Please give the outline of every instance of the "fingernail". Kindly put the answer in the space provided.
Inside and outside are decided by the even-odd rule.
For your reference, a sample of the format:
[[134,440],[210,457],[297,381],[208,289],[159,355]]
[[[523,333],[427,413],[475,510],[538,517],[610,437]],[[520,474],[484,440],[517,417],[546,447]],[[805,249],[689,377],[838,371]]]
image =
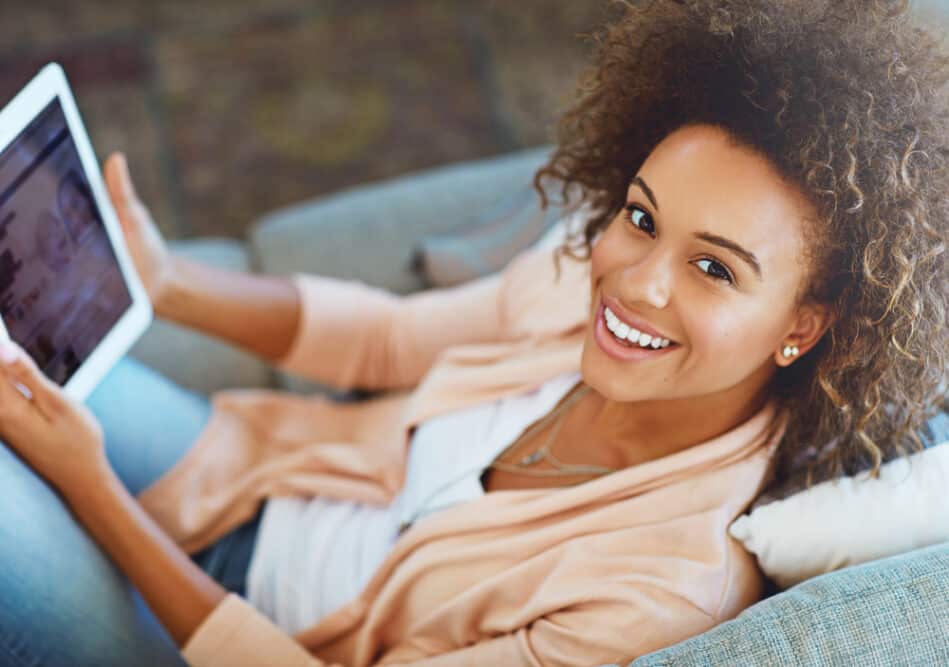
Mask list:
[[6,343],[0,344],[0,361],[8,364],[13,362],[17,357],[17,349]]

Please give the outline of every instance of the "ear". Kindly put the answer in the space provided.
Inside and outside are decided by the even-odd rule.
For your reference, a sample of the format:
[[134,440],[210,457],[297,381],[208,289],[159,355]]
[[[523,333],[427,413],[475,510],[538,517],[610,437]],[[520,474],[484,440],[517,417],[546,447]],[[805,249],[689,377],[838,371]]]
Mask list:
[[[777,365],[783,367],[788,366],[815,346],[833,322],[836,316],[828,306],[820,304],[804,304],[798,308],[791,326],[780,342],[779,348],[775,352],[774,358]],[[788,347],[798,350],[795,354],[785,356],[784,351]]]

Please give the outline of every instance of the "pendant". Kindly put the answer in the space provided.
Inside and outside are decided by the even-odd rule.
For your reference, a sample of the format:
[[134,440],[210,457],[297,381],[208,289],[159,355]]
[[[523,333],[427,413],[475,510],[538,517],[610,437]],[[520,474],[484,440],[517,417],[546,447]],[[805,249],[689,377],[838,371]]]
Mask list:
[[540,460],[543,456],[543,452],[539,450],[529,455],[523,457],[519,464],[523,466],[530,465]]

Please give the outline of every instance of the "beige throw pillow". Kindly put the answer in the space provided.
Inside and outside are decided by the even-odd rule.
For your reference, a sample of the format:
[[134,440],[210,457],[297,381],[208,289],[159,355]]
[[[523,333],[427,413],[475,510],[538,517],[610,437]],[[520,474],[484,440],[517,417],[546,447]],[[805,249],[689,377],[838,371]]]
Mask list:
[[949,540],[949,440],[904,458],[894,460],[882,465],[878,479],[873,479],[866,473],[821,483],[784,499],[761,505],[732,523],[728,532],[756,556],[762,571],[782,588],[788,588],[806,579],[841,568],[902,553]]

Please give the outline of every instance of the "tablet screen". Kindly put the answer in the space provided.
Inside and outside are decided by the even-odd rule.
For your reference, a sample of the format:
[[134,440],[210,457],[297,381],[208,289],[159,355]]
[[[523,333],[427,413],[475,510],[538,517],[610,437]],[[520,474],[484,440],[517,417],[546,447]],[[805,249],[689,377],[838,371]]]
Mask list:
[[88,183],[59,101],[53,100],[0,155],[0,312],[11,338],[27,350],[48,377],[63,386],[131,305],[132,301]]

